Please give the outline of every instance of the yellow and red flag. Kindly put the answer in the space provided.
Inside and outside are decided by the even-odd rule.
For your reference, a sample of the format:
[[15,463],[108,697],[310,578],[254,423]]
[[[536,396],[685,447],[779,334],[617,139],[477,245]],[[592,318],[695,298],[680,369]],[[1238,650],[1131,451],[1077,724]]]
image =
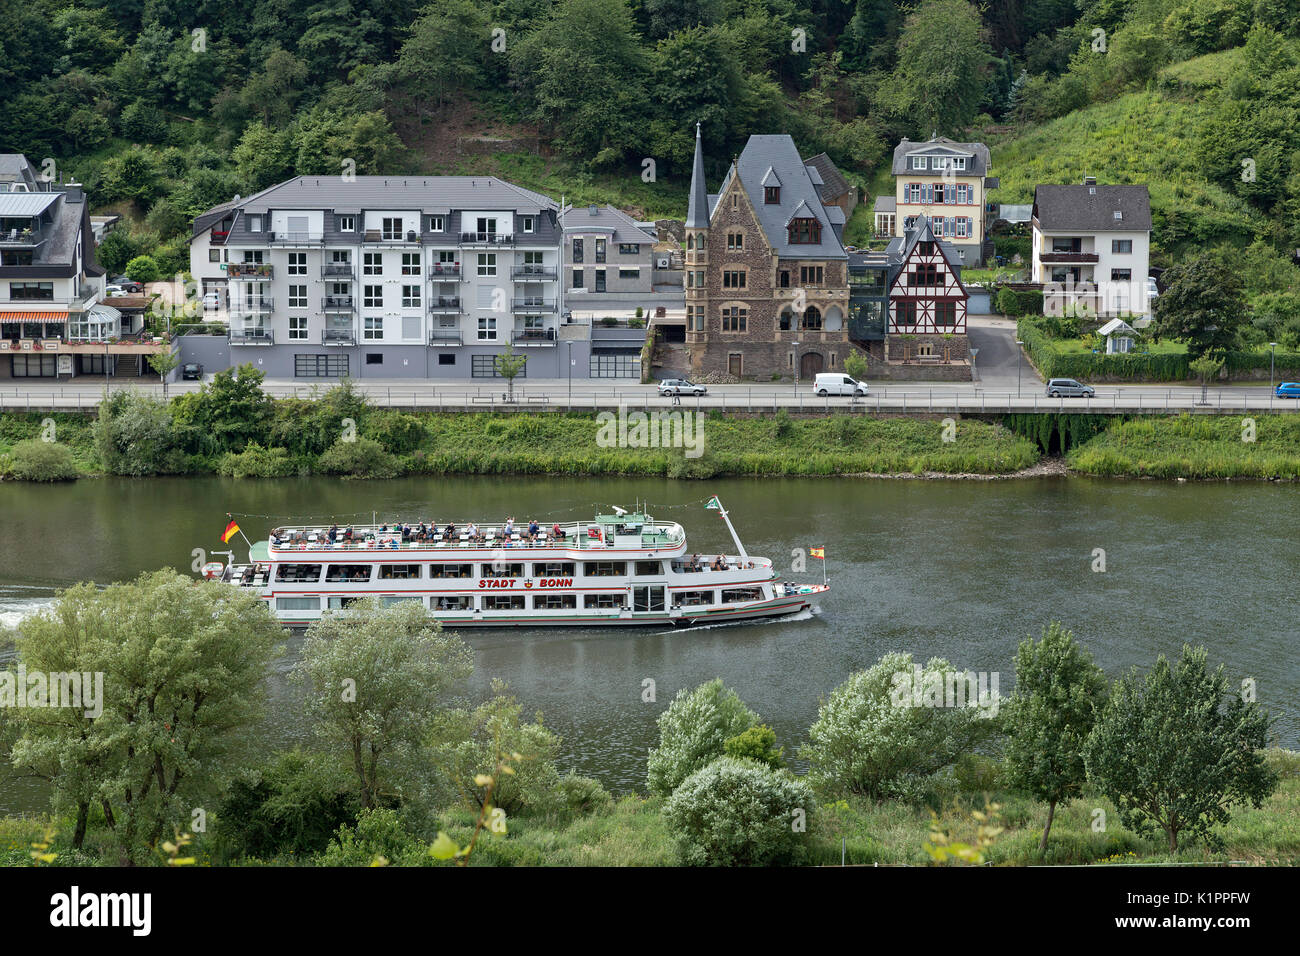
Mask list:
[[810,548],[810,552],[811,557],[823,560],[825,560],[825,551],[824,547],[820,547],[816,548]]
[[233,536],[241,530],[237,523],[232,518],[229,522],[222,536],[223,543],[228,543]]

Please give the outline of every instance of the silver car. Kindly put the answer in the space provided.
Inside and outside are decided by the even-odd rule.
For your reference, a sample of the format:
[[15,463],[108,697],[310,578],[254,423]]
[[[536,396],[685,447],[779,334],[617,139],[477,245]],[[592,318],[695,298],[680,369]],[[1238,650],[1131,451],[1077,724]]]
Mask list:
[[1071,379],[1058,378],[1049,380],[1046,387],[1047,395],[1051,397],[1095,397],[1095,389],[1091,386],[1083,384]]
[[686,394],[700,396],[707,393],[707,388],[703,385],[693,383],[688,380],[673,379],[660,381],[658,391],[661,396],[677,395]]

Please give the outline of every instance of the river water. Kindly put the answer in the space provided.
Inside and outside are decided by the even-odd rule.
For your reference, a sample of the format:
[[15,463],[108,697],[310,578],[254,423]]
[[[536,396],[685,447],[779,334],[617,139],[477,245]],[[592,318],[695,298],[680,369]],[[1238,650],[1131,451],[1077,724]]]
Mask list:
[[[1300,670],[1295,583],[1300,572],[1300,489],[1290,485],[1127,482],[1052,478],[997,481],[828,479],[683,481],[492,477],[349,482],[318,478],[260,481],[218,479],[101,479],[51,486],[0,483],[0,621],[12,625],[74,581],[117,581],[162,566],[190,569],[195,549],[217,549],[229,511],[254,539],[285,518],[390,519],[579,520],[615,504],[647,503],[651,514],[683,523],[691,550],[706,554],[733,550],[725,527],[703,503],[719,494],[750,553],[772,558],[787,578],[820,581],[821,563],[810,559],[804,575],[791,573],[792,549],[825,546],[831,590],[805,618],[674,631],[521,629],[462,633],[477,657],[472,693],[482,700],[493,677],[506,680],[529,714],[541,710],[547,725],[564,737],[562,764],[620,791],[644,790],[645,754],[656,738],[655,719],[677,691],[719,676],[774,728],[788,755],[804,740],[821,698],[850,674],[894,650],[947,658],[962,669],[999,674],[1002,694],[1013,687],[1013,655],[1019,640],[1057,618],[1073,629],[1111,677],[1179,651],[1183,641],[1204,644],[1233,680],[1255,677],[1260,701],[1276,716],[1275,735],[1284,747],[1300,744]],[[300,639],[290,639],[272,677],[265,738],[268,750],[308,741],[311,730],[285,677],[299,657]],[[0,775],[0,812],[45,809],[45,791],[39,783]],[[656,703],[642,702],[646,679],[654,681]]]

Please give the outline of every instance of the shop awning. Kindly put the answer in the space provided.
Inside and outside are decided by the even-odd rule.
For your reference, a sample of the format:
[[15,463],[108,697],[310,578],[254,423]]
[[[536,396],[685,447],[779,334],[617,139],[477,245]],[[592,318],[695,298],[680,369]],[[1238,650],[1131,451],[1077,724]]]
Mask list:
[[66,322],[68,315],[68,311],[27,311],[25,312],[0,312],[0,323],[59,323]]

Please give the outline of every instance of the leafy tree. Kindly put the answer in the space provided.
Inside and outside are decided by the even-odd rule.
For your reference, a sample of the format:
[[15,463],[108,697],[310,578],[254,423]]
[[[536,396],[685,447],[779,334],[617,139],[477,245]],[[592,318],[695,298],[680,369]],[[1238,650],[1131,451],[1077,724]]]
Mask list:
[[487,12],[474,0],[434,0],[412,25],[409,37],[403,44],[395,62],[379,72],[375,79],[398,86],[410,96],[416,109],[426,113],[425,103],[441,108],[455,96],[480,87],[485,79],[485,54],[490,38],[490,26]]
[[473,670],[473,652],[456,636],[442,633],[438,622],[417,604],[403,601],[385,608],[370,598],[344,610],[330,612],[309,626],[303,644],[303,659],[292,675],[295,681],[309,686],[307,708],[321,736],[345,753],[357,777],[362,807],[368,809],[401,795],[404,779],[412,776],[420,745],[440,710]]
[[1207,404],[1207,389],[1208,381],[1217,375],[1224,365],[1224,359],[1216,357],[1213,353],[1208,352],[1189,362],[1189,370],[1198,377],[1201,387],[1201,404]]
[[275,128],[258,120],[248,126],[244,131],[232,155],[238,175],[249,192],[257,192],[291,177],[294,166],[294,151],[292,147],[292,133],[288,130]]
[[84,583],[61,592],[52,608],[27,618],[17,641],[18,657],[30,672],[86,672],[102,676],[101,714],[93,714],[94,707],[59,707],[13,710],[18,732],[10,757],[13,766],[51,781],[54,807],[76,813],[73,846],[82,846],[92,805],[100,808],[117,845],[134,861],[174,826],[189,826],[191,809],[212,798],[235,766],[265,703],[267,669],[283,632],[266,603],[253,594],[215,581],[201,583],[168,568],[102,589]]
[[1106,680],[1087,649],[1076,643],[1071,632],[1054,622],[1044,629],[1038,642],[1029,637],[1020,644],[1016,659],[1016,690],[1007,703],[1004,725],[1008,736],[1005,753],[1010,782],[1048,804],[1048,814],[1038,850],[1045,852],[1057,804],[1078,794],[1087,776],[1082,751],[1106,694]]
[[526,362],[526,356],[515,355],[512,345],[508,344],[505,351],[495,356],[493,362],[497,374],[506,379],[508,387],[508,401],[513,402],[513,381],[524,369]]
[[979,11],[966,0],[925,0],[906,19],[898,43],[897,64],[882,94],[894,114],[908,117],[915,130],[926,138],[933,132],[951,134],[973,121],[985,88],[985,71],[992,53],[985,41]]
[[865,357],[859,352],[855,350],[848,355],[844,361],[844,370],[850,377],[860,380],[866,377],[868,369],[868,364]]
[[662,39],[680,31],[688,30],[700,26],[710,26],[718,21],[722,4],[721,0],[643,0],[642,11],[647,27],[647,35],[654,39]]
[[1184,646],[1181,657],[1172,665],[1162,654],[1145,678],[1134,671],[1115,683],[1083,752],[1090,777],[1119,810],[1124,824],[1143,834],[1164,831],[1169,852],[1176,853],[1181,835],[1199,836],[1212,846],[1219,844],[1212,828],[1228,821],[1232,805],[1248,803],[1257,808],[1276,787],[1279,778],[1266,764],[1260,749],[1265,748],[1270,718],[1256,702],[1243,700],[1244,693],[1231,693],[1221,666],[1210,672],[1205,649]]
[[783,755],[784,749],[776,746],[776,734],[768,725],[758,725],[748,729],[724,742],[724,753],[730,757],[753,760],[775,769],[784,767]]
[[[963,706],[948,705],[950,686],[954,705],[958,686],[966,693],[968,682],[945,659],[933,658],[917,674],[911,654],[890,653],[868,670],[858,672],[834,690],[822,705],[809,733],[810,741],[799,754],[810,762],[809,777],[820,792],[861,794],[877,800],[892,798],[919,799],[931,777],[997,733],[993,699],[979,706],[966,695]],[[921,705],[917,705],[915,691],[920,691]]]
[[652,57],[652,85],[659,93],[656,109],[657,117],[652,123],[650,144],[653,155],[678,170],[689,170],[694,153],[695,123],[701,121],[706,155],[730,155],[744,135],[740,125],[746,110],[747,90],[739,62],[717,31],[696,27],[673,34],[660,41]]
[[1165,274],[1167,289],[1155,302],[1153,330],[1158,337],[1177,339],[1186,343],[1189,357],[1193,359],[1211,350],[1227,351],[1235,347],[1247,310],[1242,294],[1243,287],[1241,277],[1218,256],[1212,253],[1201,253],[1187,262],[1170,268]]
[[288,51],[281,49],[272,52],[265,60],[261,69],[250,77],[240,92],[240,100],[249,114],[258,116],[269,125],[283,125],[291,119],[296,105],[304,90],[309,74],[307,64]]
[[156,474],[171,474],[185,470],[184,456],[166,403],[149,397],[119,390],[100,403],[98,417],[93,427],[97,458],[109,474],[137,477]]
[[714,679],[690,691],[682,689],[658,719],[659,745],[650,751],[647,764],[647,783],[651,793],[669,795],[690,775],[724,754],[726,742],[757,724],[758,716],[747,707],[735,692],[725,687],[721,679]]
[[160,271],[157,263],[151,256],[141,255],[132,259],[126,266],[125,273],[132,281],[143,283],[150,283],[158,281],[160,277]]
[[198,390],[178,397],[173,407],[175,421],[189,447],[197,453],[212,454],[242,450],[250,441],[266,444],[272,412],[272,399],[262,390],[263,374],[250,364],[218,372]]

